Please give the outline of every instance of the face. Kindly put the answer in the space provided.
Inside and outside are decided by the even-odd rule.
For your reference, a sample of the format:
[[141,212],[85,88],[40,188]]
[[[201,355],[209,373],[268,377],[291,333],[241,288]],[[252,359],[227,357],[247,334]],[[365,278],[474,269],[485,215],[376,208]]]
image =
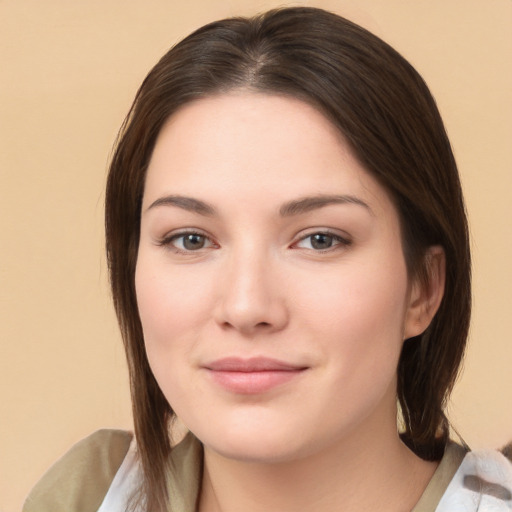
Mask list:
[[385,189],[360,165],[339,133],[319,112],[303,102],[287,98],[240,92],[198,100],[172,116],[160,133],[149,165],[142,206],[140,240],[136,273],[136,292],[149,362],[162,391],[181,420],[211,450],[228,457],[257,461],[291,460],[344,442],[357,432],[395,429],[396,368],[408,321],[411,292],[403,255],[398,214]]

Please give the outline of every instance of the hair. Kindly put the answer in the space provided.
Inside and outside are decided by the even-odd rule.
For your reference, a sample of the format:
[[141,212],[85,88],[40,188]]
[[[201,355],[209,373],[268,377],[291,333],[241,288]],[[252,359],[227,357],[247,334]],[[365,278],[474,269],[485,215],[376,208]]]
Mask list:
[[106,194],[106,246],[114,304],[123,336],[129,368],[135,432],[144,478],[141,494],[149,511],[167,510],[165,471],[171,450],[169,427],[174,415],[151,371],[145,351],[142,328],[138,312],[134,280],[139,239],[141,205],[147,168],[158,135],[165,121],[182,106],[198,99],[237,90],[291,97],[307,102],[326,116],[341,133],[361,163],[389,192],[400,215],[404,256],[410,277],[428,279],[427,247],[441,245],[446,254],[446,279],[444,297],[432,322],[423,334],[405,341],[398,365],[397,396],[403,418],[402,439],[416,454],[427,460],[441,459],[450,429],[443,410],[461,364],[468,332],[471,302],[469,241],[465,209],[457,168],[443,123],[434,100],[422,78],[404,58],[387,44],[366,30],[343,18],[320,9],[298,7],[273,10],[255,17],[225,19],[202,27],[171,48],[148,74],[140,88],[118,136],[109,171]]

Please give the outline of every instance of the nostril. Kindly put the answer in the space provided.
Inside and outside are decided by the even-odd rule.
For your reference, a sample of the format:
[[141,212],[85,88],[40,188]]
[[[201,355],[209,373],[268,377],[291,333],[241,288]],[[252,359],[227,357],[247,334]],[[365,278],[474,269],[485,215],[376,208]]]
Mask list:
[[214,319],[217,325],[221,327],[224,331],[235,330],[246,334],[269,333],[283,328],[287,323],[287,310],[284,304],[277,300],[269,301],[267,297],[257,297],[253,300],[237,300],[236,293],[234,297],[227,297],[219,302],[214,313]]

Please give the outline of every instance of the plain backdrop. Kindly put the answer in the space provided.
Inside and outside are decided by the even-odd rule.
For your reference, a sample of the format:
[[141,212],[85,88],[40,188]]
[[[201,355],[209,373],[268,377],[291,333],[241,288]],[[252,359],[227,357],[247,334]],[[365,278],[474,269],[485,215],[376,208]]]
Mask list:
[[[287,2],[256,0],[134,0],[0,0],[0,246],[0,512],[19,511],[24,496],[47,467],[76,441],[100,427],[131,428],[127,375],[120,341],[108,291],[103,238],[103,189],[111,145],[137,88],[151,66],[173,44],[199,26],[221,17],[256,13]],[[512,1],[506,0],[399,0],[319,1],[294,3],[324,7],[362,24],[397,48],[424,76],[440,106],[461,172],[471,226],[474,267],[474,313],[465,369],[449,406],[450,418],[468,443],[475,447],[499,447],[512,437],[512,341],[508,324],[512,315],[512,98]]]

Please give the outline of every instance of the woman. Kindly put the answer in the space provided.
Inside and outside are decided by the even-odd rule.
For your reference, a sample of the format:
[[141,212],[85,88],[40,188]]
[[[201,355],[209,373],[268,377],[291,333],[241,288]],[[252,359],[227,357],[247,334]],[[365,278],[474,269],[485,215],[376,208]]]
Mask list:
[[[290,7],[249,19],[234,18],[204,26],[169,51],[146,77],[122,129],[111,164],[106,197],[107,250],[114,300],[125,344],[131,380],[136,442],[127,433],[101,432],[78,446],[46,476],[26,502],[26,510],[55,510],[55,503],[64,503],[64,509],[178,511],[411,510],[508,510],[512,503],[510,463],[499,453],[474,454],[451,442],[444,409],[464,352],[470,316],[470,260],[466,216],[456,165],[436,105],[420,76],[397,52],[365,30],[337,16],[318,9]],[[191,432],[174,448],[169,432],[177,416]]]

